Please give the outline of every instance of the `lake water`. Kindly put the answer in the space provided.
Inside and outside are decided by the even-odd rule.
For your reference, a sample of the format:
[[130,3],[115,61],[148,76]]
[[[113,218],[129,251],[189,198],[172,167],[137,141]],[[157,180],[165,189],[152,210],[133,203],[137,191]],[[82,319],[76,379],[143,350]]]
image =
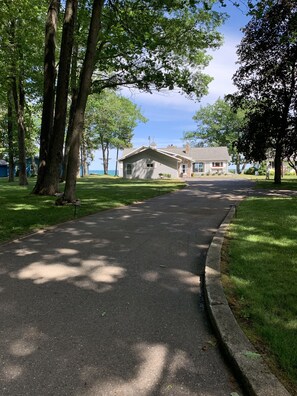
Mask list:
[[[89,170],[89,174],[92,175],[92,174],[99,175],[104,175],[104,171],[102,170]],[[108,175],[113,176],[115,175],[115,170],[109,170],[108,173]]]

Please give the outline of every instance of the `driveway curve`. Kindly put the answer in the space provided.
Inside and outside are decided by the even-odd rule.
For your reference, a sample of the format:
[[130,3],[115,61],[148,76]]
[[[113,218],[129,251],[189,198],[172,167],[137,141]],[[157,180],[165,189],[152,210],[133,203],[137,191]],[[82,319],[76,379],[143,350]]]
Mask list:
[[200,280],[203,276],[206,252],[213,236],[230,208],[245,195],[252,183],[244,180],[207,178],[189,181],[186,189],[130,206],[103,212],[60,225],[48,231],[32,235],[4,246],[0,251],[0,355],[1,359],[0,376],[1,395],[110,396],[193,395],[210,396],[229,395],[233,392],[243,394],[222,357],[205,312],[200,292]]

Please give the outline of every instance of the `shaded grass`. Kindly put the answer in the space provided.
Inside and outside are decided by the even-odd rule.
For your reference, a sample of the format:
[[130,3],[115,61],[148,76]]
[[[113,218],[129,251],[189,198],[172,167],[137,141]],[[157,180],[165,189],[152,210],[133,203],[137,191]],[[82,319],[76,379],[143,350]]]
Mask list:
[[297,177],[295,176],[285,176],[282,180],[281,184],[274,184],[273,180],[263,180],[257,179],[256,188],[266,189],[279,190],[297,190]]
[[236,218],[230,228],[230,237],[228,249],[227,280],[224,281],[229,302],[249,336],[261,348],[261,352],[266,351],[275,358],[275,367],[279,367],[292,384],[293,392],[297,395],[297,242],[297,198],[268,198],[258,197],[248,199],[239,206]]
[[[75,213],[73,205],[65,206],[54,206],[55,197],[33,195],[31,192],[36,181],[35,178],[29,180],[29,185],[25,187],[18,186],[18,182],[8,183],[6,178],[0,178],[0,243],[11,239],[42,228],[69,220],[74,218]],[[77,208],[76,217],[79,217],[104,210],[140,201],[173,191],[182,188],[185,184],[179,181],[169,180],[127,180],[113,177],[97,176],[91,176],[86,178],[82,178],[77,181],[77,198],[81,200],[81,206]]]

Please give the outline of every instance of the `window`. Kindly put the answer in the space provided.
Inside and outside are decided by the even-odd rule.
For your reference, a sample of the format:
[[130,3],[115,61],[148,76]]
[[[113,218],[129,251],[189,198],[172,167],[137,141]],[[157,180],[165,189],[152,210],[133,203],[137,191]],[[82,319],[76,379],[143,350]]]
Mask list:
[[212,165],[213,168],[223,168],[223,162],[213,162]]
[[147,164],[147,168],[153,168],[154,166],[154,164],[152,163],[147,163],[146,166]]
[[132,173],[132,164],[128,163],[126,166],[126,173],[127,175],[131,175]]
[[183,174],[186,173],[186,164],[182,164],[182,172]]
[[200,173],[204,172],[204,163],[202,162],[198,162],[200,163],[194,163],[193,166],[193,172],[202,172]]

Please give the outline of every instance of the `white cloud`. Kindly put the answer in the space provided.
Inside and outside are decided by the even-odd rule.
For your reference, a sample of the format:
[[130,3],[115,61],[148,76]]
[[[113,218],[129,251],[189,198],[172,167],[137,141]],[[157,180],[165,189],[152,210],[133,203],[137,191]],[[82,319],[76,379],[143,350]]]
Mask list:
[[126,97],[141,106],[154,106],[154,108],[170,107],[172,109],[179,109],[182,107],[186,111],[191,111],[189,107],[194,107],[196,102],[188,98],[180,93],[176,90],[163,90],[159,92],[156,91],[152,93],[141,92],[136,89],[123,88],[121,92]]
[[214,80],[210,83],[209,88],[209,93],[203,100],[204,103],[207,100],[215,101],[218,97],[222,97],[226,94],[234,92],[236,89],[232,81],[232,77],[238,67],[237,63],[236,47],[239,43],[240,37],[225,37],[225,44],[218,50],[212,54],[213,58],[206,70],[208,74],[214,77]]

